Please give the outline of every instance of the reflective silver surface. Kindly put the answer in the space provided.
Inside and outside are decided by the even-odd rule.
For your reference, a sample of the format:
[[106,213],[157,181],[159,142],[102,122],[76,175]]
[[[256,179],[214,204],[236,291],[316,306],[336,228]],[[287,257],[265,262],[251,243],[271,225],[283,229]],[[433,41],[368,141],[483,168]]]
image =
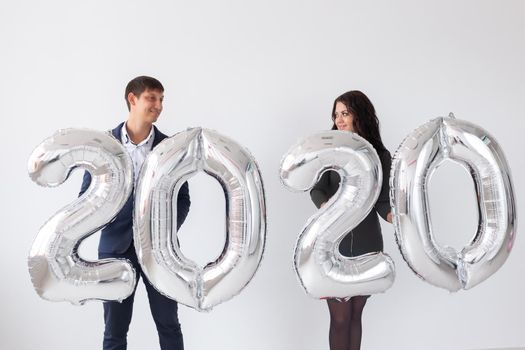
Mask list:
[[28,163],[29,177],[40,186],[53,187],[64,183],[74,168],[80,167],[90,171],[92,178],[91,185],[82,196],[60,210],[42,226],[31,248],[28,261],[29,271],[36,292],[44,299],[54,301],[68,301],[75,304],[81,304],[89,299],[110,300],[122,300],[131,294],[135,285],[135,271],[126,260],[108,259],[96,261],[87,261],[78,256],[77,250],[82,240],[100,229],[113,219],[125,203],[132,190],[132,163],[127,153],[120,143],[109,133],[83,129],[64,129],[58,131],[39,145],[30,156]]
[[[255,160],[247,151],[234,141],[211,130],[200,128],[193,128],[177,134],[161,142],[149,155],[145,162],[140,175],[135,198],[134,227],[134,238],[138,257],[144,271],[150,281],[159,292],[183,304],[201,311],[210,309],[214,306],[233,297],[243,289],[255,274],[263,255],[266,231],[266,213],[264,191],[261,176]],[[220,183],[224,191],[226,203],[226,240],[223,252],[216,260],[203,267],[199,266],[181,252],[176,239],[177,194],[180,187],[187,179],[201,170],[213,177]]]
[[[409,134],[401,144],[394,156],[390,177],[392,211],[396,230],[396,238],[403,257],[417,275],[431,284],[452,291],[471,288],[485,280],[502,266],[511,251],[515,237],[516,223],[516,211],[513,187],[509,168],[502,151],[494,137],[477,125],[456,119],[452,115],[431,120]],[[473,179],[478,200],[479,224],[470,243],[459,252],[450,247],[437,245],[431,223],[427,190],[430,179],[435,170],[447,159],[458,163],[469,171]]]
[[395,270],[393,262],[388,255],[378,252],[350,258],[341,255],[338,247],[344,236],[361,222],[372,209],[380,193],[382,180],[382,172],[380,160],[375,150],[366,140],[354,133],[345,131],[323,131],[302,139],[289,150],[282,159],[280,171],[280,179],[286,187],[295,191],[306,191],[312,188],[319,180],[323,172],[330,169],[338,171],[341,177],[341,182],[338,192],[317,212],[309,218],[298,239],[295,250],[294,265],[301,284],[307,293],[314,298],[347,298],[357,295],[367,295],[382,292],[391,286],[395,277]]

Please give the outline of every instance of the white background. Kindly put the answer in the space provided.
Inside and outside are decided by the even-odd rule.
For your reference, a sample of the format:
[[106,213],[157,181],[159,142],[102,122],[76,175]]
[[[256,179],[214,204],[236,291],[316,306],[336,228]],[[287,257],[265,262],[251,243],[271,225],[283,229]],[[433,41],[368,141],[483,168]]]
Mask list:
[[[307,194],[290,193],[281,185],[277,175],[281,156],[298,138],[329,127],[333,98],[350,89],[361,89],[375,103],[385,144],[393,153],[406,134],[429,119],[452,112],[489,130],[499,141],[511,166],[520,217],[525,163],[521,148],[525,111],[525,2],[521,1],[246,1],[2,1],[0,5],[0,55],[1,181],[0,348],[5,349],[100,349],[103,329],[102,304],[93,301],[81,307],[44,301],[34,293],[26,265],[29,248],[42,222],[76,196],[80,183],[80,171],[58,188],[40,188],[27,177],[26,162],[33,148],[57,129],[69,127],[111,128],[128,116],[123,96],[126,83],[133,77],[144,74],[158,77],[165,85],[165,107],[157,126],[170,135],[189,126],[202,126],[218,130],[248,148],[260,164],[267,192],[268,228],[266,253],[257,275],[241,294],[204,315],[182,306],[180,314],[186,349],[328,349],[328,312],[324,302],[308,298],[298,284],[292,265],[292,253],[298,232],[315,209]],[[523,257],[525,250],[520,233],[507,263],[493,277],[471,290],[451,294],[418,279],[403,261],[394,240],[393,228],[383,222],[384,249],[396,261],[397,277],[391,290],[371,298],[364,311],[363,349],[475,349],[525,346],[523,327],[525,284]],[[472,180],[458,165],[442,166],[432,181],[430,190],[434,227],[440,241],[460,248],[473,234],[477,221]],[[192,210],[180,233],[185,254],[203,263],[219,254],[224,237],[224,199],[218,183],[202,174],[191,181]],[[156,331],[148,309],[146,292],[140,283],[129,338],[129,349],[153,349],[158,346]],[[85,257],[95,257],[98,234],[89,239],[81,250]]]

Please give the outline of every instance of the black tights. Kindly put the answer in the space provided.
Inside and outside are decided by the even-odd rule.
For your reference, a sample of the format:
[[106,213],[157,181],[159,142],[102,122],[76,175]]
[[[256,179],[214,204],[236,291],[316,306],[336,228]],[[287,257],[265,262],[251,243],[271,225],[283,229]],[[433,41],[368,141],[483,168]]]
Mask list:
[[335,299],[328,299],[327,301],[330,314],[330,327],[329,336],[330,350],[360,350],[362,331],[361,318],[363,309],[369,296],[355,296],[346,301],[339,301]]

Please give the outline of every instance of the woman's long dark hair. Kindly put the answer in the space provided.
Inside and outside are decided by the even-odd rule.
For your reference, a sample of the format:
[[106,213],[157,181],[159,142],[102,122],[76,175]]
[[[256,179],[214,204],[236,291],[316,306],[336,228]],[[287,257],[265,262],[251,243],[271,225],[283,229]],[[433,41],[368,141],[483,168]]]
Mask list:
[[377,151],[384,150],[386,149],[381,138],[379,128],[379,121],[376,115],[375,109],[372,103],[369,99],[363,92],[356,90],[352,91],[349,91],[336,98],[333,105],[332,114],[332,119],[333,123],[332,130],[337,130],[335,122],[335,113],[336,105],[339,101],[344,104],[349,112],[353,114],[353,128],[356,133],[372,144]]

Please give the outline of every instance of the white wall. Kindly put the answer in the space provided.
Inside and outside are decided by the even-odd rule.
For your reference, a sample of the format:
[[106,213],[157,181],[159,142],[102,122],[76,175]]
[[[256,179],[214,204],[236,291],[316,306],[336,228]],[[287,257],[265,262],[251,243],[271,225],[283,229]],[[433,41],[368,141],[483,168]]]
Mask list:
[[[44,301],[35,294],[26,267],[27,253],[41,224],[76,195],[80,181],[80,172],[59,188],[44,189],[31,182],[26,172],[26,161],[35,145],[61,127],[109,129],[127,116],[122,90],[132,77],[145,74],[157,77],[165,84],[165,108],[157,126],[170,135],[191,125],[217,129],[250,149],[261,166],[267,191],[268,223],[267,249],[261,267],[249,286],[237,297],[204,315],[181,306],[180,316],[187,349],[327,349],[328,312],[324,303],[305,296],[296,279],[291,262],[296,237],[307,217],[315,211],[307,194],[294,194],[284,189],[277,176],[280,157],[298,138],[329,127],[332,99],[349,89],[361,89],[372,99],[380,117],[385,144],[393,152],[406,134],[429,119],[453,111],[457,117],[481,125],[497,137],[511,165],[518,202],[522,198],[525,162],[518,145],[523,141],[525,80],[525,2],[521,1],[256,1],[1,1],[0,5],[0,102],[2,166],[0,186],[2,229],[0,308],[0,347],[4,349],[100,349],[103,328],[101,303],[93,302],[81,307]],[[475,349],[525,346],[522,328],[525,289],[523,240],[519,234],[513,252],[502,269],[476,289],[450,294],[418,279],[403,262],[394,240],[392,226],[382,225],[386,251],[396,262],[397,278],[391,290],[370,299],[365,309],[363,349]],[[459,246],[467,242],[477,224],[471,181],[458,167],[450,166],[438,171],[430,192],[439,239]],[[224,203],[218,184],[203,175],[191,182],[192,210],[180,234],[187,255],[206,261],[219,251],[223,237]],[[149,349],[157,347],[156,332],[149,312],[145,290],[140,284],[129,339],[129,349]],[[89,239],[82,251],[87,256],[95,256],[96,237]],[[205,240],[211,244],[198,247]]]

